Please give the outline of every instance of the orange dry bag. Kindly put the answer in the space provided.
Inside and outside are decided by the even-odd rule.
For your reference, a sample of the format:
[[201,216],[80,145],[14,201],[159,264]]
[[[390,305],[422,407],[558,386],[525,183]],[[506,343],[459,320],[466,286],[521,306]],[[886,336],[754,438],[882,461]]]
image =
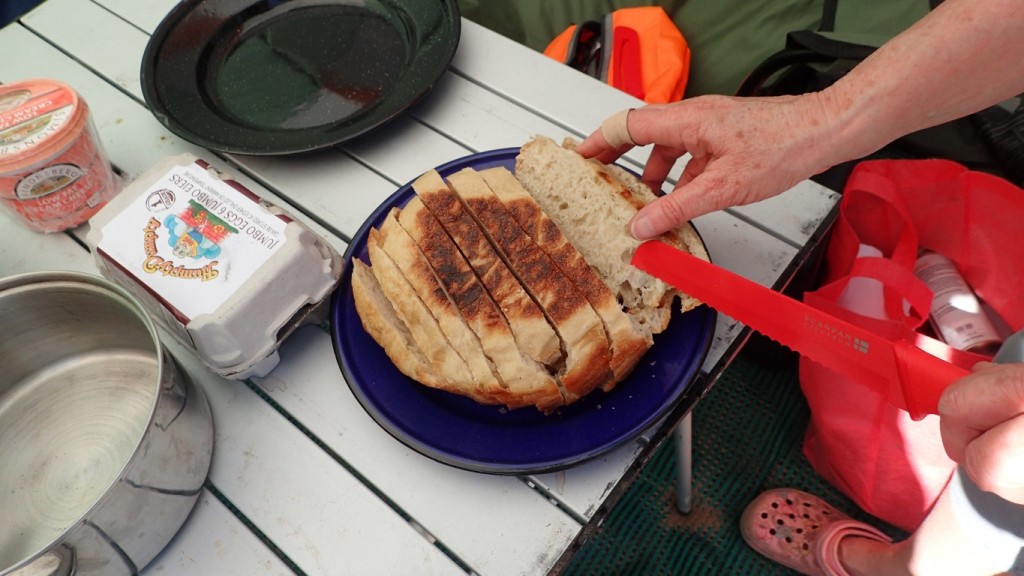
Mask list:
[[690,53],[687,43],[679,30],[661,7],[637,7],[617,10],[607,15],[600,21],[593,20],[570,26],[550,43],[544,51],[545,55],[571,66],[649,103],[663,103],[681,100],[685,90],[690,66]]

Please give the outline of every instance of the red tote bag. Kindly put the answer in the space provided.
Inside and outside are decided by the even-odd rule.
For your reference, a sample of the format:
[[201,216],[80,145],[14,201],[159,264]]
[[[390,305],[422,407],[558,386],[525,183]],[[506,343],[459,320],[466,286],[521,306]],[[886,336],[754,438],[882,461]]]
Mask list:
[[[878,160],[859,163],[848,180],[825,258],[825,277],[821,287],[804,295],[805,302],[891,338],[905,338],[966,368],[985,357],[953,349],[917,332],[927,320],[932,292],[912,274],[919,247],[950,257],[978,296],[1015,332],[1024,326],[1024,191],[1004,180],[945,160]],[[936,415],[915,422],[906,412],[887,403],[881,395],[802,357],[799,366],[800,382],[812,413],[802,449],[816,471],[869,513],[904,530],[913,531],[925,517],[955,468],[943,449]]]

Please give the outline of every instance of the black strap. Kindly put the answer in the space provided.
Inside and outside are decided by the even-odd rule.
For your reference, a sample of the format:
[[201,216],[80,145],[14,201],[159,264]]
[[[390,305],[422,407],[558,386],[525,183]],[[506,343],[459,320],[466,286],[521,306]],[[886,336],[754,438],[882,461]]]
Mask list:
[[788,33],[786,43],[787,48],[794,48],[808,50],[833,59],[862,60],[876,50],[877,46],[853,43],[832,38],[811,30],[801,30]]
[[1024,187],[1024,100],[1020,100],[1015,110],[1011,112],[999,106],[994,106],[976,113],[970,117],[975,126],[987,142],[995,157],[999,160],[1007,173],[1007,177],[1019,186]]
[[834,61],[833,57],[821,54],[812,50],[795,48],[786,48],[770,56],[761,63],[745,78],[736,92],[736,96],[752,96],[760,94],[766,83],[777,74],[798,65],[807,64],[826,64]]
[[[805,66],[816,66],[820,68],[839,61],[858,62],[866,58],[877,49],[877,46],[854,43],[836,39],[827,35],[835,30],[836,20],[839,0],[823,0],[822,18],[819,30],[798,30],[787,34],[785,48],[767,58],[754,68],[741,84],[736,94],[742,96],[763,94],[767,82],[787,71]],[[943,0],[928,0],[932,8],[940,4]]]
[[574,31],[569,41],[565,58],[564,64],[597,78],[601,75],[602,54],[606,40],[601,22],[591,20],[580,23]]
[[837,10],[838,0],[823,0],[823,12],[819,31],[826,32],[834,32]]
[[798,66],[828,65],[840,60],[861,61],[876,49],[875,47],[836,40],[810,30],[793,31],[787,35],[786,47],[765,59],[744,79],[736,94],[742,96],[756,95],[763,92],[763,88],[768,81],[780,73]]

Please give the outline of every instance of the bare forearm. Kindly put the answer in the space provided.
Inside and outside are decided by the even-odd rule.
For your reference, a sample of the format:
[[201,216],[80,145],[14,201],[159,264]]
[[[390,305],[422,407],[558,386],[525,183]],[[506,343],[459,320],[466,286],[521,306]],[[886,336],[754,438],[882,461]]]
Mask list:
[[858,158],[876,150],[900,136],[964,116],[1024,92],[1024,0],[946,0],[928,16],[885,45],[833,86],[818,94],[840,134],[841,146],[831,150],[825,164]]
[[1024,92],[1024,0],[946,0],[942,5],[908,30],[887,43],[838,82],[823,91],[794,96],[762,98],[743,98],[707,95],[671,104],[646,106],[628,113],[626,128],[630,142],[611,144],[601,129],[593,132],[577,149],[582,155],[612,162],[632,146],[654,144],[644,170],[644,180],[654,189],[660,189],[673,166],[685,154],[691,155],[672,192],[645,206],[633,219],[629,229],[636,238],[649,239],[697,216],[730,206],[754,202],[778,194],[806,178],[839,163],[862,158],[903,135],[958,118]]

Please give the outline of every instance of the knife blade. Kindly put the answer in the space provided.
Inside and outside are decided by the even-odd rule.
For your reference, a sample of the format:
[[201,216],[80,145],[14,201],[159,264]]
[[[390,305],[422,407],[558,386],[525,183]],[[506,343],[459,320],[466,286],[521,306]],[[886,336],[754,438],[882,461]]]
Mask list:
[[968,373],[966,369],[949,363],[903,340],[894,341],[773,290],[659,241],[649,241],[640,245],[631,260],[631,264],[814,361],[882,394],[891,404],[906,410],[916,419],[937,413],[938,399],[945,387]]

